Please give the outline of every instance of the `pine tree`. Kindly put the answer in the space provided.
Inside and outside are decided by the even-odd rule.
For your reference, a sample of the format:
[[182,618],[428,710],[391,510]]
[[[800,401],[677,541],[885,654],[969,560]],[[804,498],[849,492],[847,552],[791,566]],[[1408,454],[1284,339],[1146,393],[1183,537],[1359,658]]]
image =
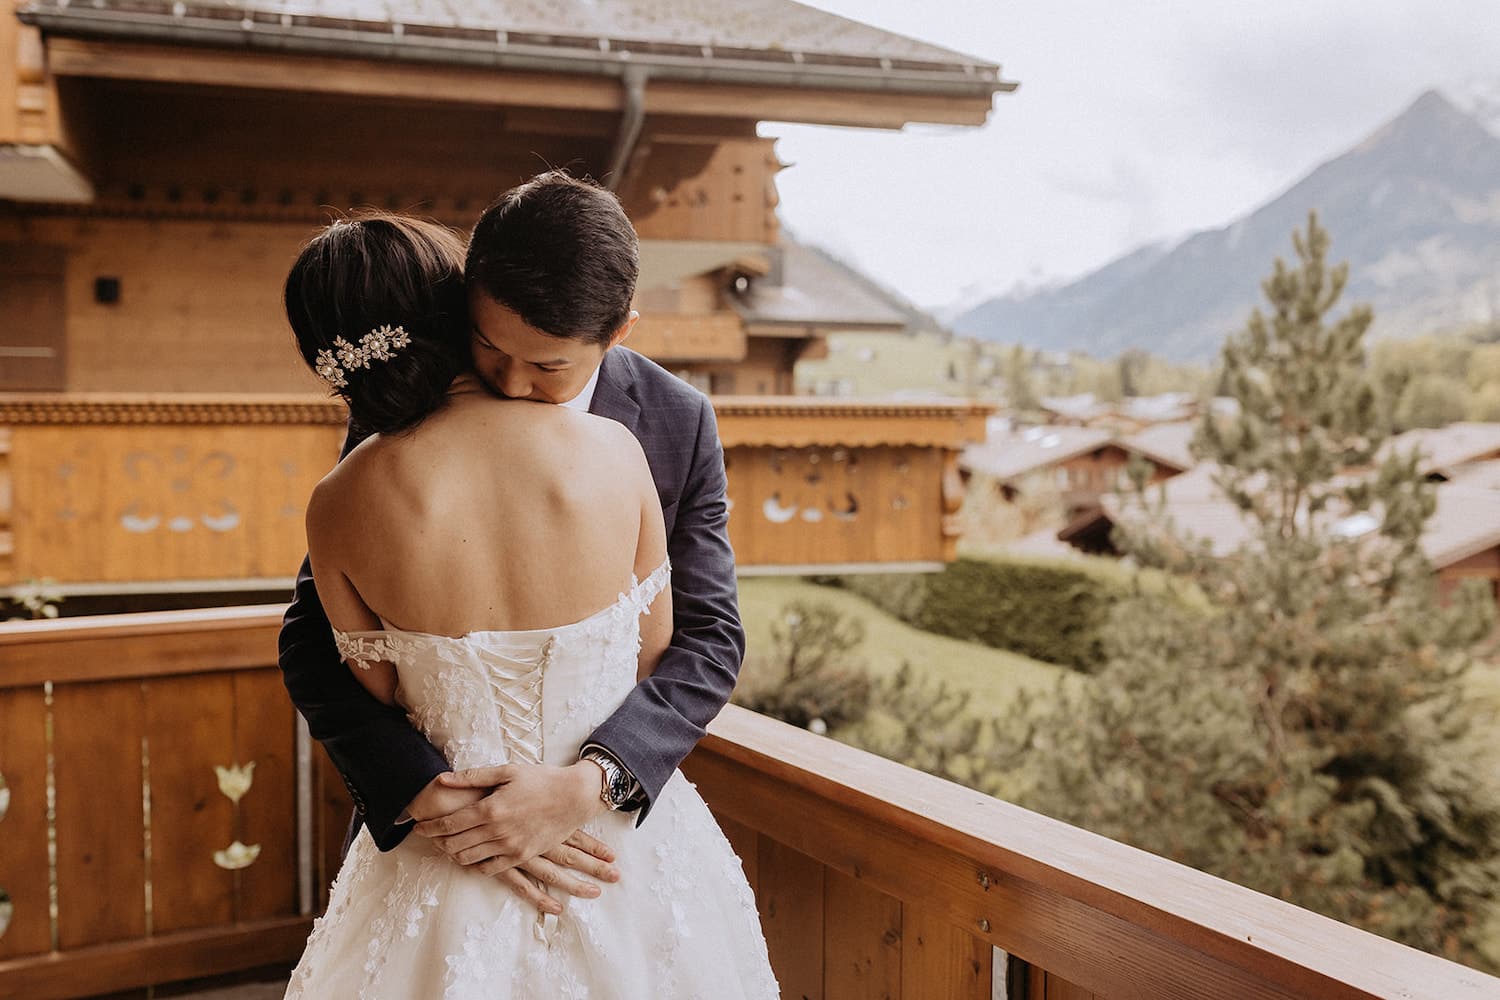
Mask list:
[[1032,358],[1022,345],[1016,344],[1010,351],[1006,362],[1005,373],[1006,401],[1011,410],[1019,413],[1034,412],[1040,404],[1032,375],[1031,366]]
[[1144,510],[1120,534],[1120,543],[1139,564],[1168,570],[1178,585],[1141,591],[1114,611],[1106,667],[1082,693],[1063,699],[1030,739],[1037,784],[1025,805],[1419,947],[1490,969],[1500,968],[1500,953],[1480,941],[1484,921],[1500,895],[1500,802],[1474,745],[1459,680],[1491,625],[1492,605],[1470,591],[1443,605],[1419,541],[1435,500],[1412,455],[1389,454],[1362,346],[1372,315],[1362,306],[1333,319],[1348,271],[1326,264],[1329,238],[1314,216],[1294,239],[1298,264],[1278,262],[1263,286],[1269,311],[1256,311],[1223,350],[1224,385],[1240,406],[1233,420],[1205,418],[1194,446],[1201,460],[1216,463],[1216,483],[1245,521],[1245,542],[1232,554],[1216,553],[1156,511]]

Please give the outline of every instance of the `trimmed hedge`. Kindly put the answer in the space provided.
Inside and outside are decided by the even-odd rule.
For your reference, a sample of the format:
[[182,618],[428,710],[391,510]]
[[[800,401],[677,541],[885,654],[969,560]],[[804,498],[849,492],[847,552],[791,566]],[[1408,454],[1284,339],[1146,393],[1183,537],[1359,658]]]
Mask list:
[[907,623],[933,633],[968,640],[1092,674],[1104,661],[1104,636],[1113,606],[1133,592],[1130,574],[1114,564],[1074,560],[1043,560],[990,556],[961,558],[939,573],[839,576],[837,584],[866,598]]

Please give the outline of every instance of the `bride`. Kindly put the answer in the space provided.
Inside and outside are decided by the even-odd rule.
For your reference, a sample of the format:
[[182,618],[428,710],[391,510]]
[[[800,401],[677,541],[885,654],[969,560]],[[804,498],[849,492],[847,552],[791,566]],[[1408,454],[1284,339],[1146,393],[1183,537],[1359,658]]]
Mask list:
[[[556,766],[597,795],[603,768],[577,755],[584,740],[652,670],[671,639],[672,609],[663,515],[642,447],[628,429],[613,421],[564,406],[493,397],[469,370],[462,242],[441,226],[399,216],[375,215],[330,225],[305,248],[287,279],[288,312],[304,361],[349,403],[352,423],[370,435],[318,484],[307,508],[307,530],[313,574],[341,656],[372,696],[401,708],[456,769],[522,764]],[[455,863],[427,837],[410,836],[384,854],[363,829],[352,844],[288,989],[289,998],[758,998],[778,996],[752,896],[734,853],[696,791],[676,772],[666,784],[646,825],[599,803],[582,832],[612,847],[618,880],[574,894],[543,886],[558,904],[539,911],[493,877]]]

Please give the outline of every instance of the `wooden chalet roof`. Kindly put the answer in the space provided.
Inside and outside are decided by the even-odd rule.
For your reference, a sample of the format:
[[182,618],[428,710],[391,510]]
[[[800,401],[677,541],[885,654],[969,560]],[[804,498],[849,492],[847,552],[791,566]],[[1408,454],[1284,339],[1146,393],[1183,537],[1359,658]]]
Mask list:
[[991,435],[984,443],[970,446],[964,450],[959,464],[967,470],[989,476],[1000,482],[1008,482],[1028,474],[1113,443],[1114,433],[1106,429],[1056,425],[1045,425]]
[[892,302],[889,295],[876,294],[872,281],[843,262],[815,248],[785,240],[780,245],[767,251],[770,267],[766,275],[748,278],[748,287],[730,297],[731,304],[749,326],[813,327],[823,331],[860,329],[898,332],[908,329],[911,317]]
[[[1500,545],[1500,462],[1468,468],[1463,476],[1436,486],[1437,509],[1427,523],[1421,541],[1423,552],[1438,570]],[[1163,497],[1165,514],[1179,531],[1208,542],[1214,554],[1227,554],[1251,539],[1251,523],[1228,501],[1213,483],[1214,463],[1204,463],[1151,489],[1150,497]],[[1138,505],[1117,494],[1102,496],[1099,516],[1115,524],[1142,516]],[[1355,538],[1375,529],[1375,521],[1358,516],[1334,520],[1333,530]],[[1083,526],[1075,524],[1058,537],[1065,538]]]
[[[966,448],[960,464],[969,471],[982,473],[1002,482],[1009,482],[1033,472],[1109,445],[1137,454],[1163,467],[1182,473],[1166,481],[1176,488],[1189,479],[1187,470],[1194,470],[1195,464],[1188,447],[1196,427],[1196,421],[1182,421],[1150,427],[1131,435],[1121,436],[1109,428],[1076,426],[1063,424],[1031,427],[1022,430],[992,433],[986,442]],[[1193,479],[1206,481],[1208,470],[1204,468],[1202,476]]]
[[1119,441],[1123,447],[1159,464],[1173,467],[1179,470],[1191,469],[1196,464],[1189,448],[1198,426],[1198,421],[1190,419],[1152,425],[1123,438]]
[[1002,79],[999,65],[786,0],[435,0],[89,0],[37,0],[22,8],[21,18],[51,34],[495,66],[539,70],[619,73],[621,65],[641,66],[652,74],[705,81],[973,97],[1013,90],[1017,85]]
[[1416,448],[1422,455],[1422,470],[1427,473],[1445,473],[1467,463],[1500,457],[1500,423],[1459,422],[1439,428],[1410,430],[1388,440],[1383,447],[1381,457],[1392,452],[1404,454]]

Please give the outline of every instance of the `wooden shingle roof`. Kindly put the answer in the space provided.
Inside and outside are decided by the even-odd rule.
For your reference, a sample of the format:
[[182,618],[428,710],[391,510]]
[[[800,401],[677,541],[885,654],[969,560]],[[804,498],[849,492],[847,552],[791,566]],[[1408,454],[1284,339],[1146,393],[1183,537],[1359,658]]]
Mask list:
[[471,64],[522,57],[567,72],[592,64],[626,63],[753,84],[758,78],[781,85],[978,96],[1016,88],[1001,78],[999,65],[787,0],[438,0],[92,0],[36,0],[20,10],[22,19],[54,34],[271,49]]

